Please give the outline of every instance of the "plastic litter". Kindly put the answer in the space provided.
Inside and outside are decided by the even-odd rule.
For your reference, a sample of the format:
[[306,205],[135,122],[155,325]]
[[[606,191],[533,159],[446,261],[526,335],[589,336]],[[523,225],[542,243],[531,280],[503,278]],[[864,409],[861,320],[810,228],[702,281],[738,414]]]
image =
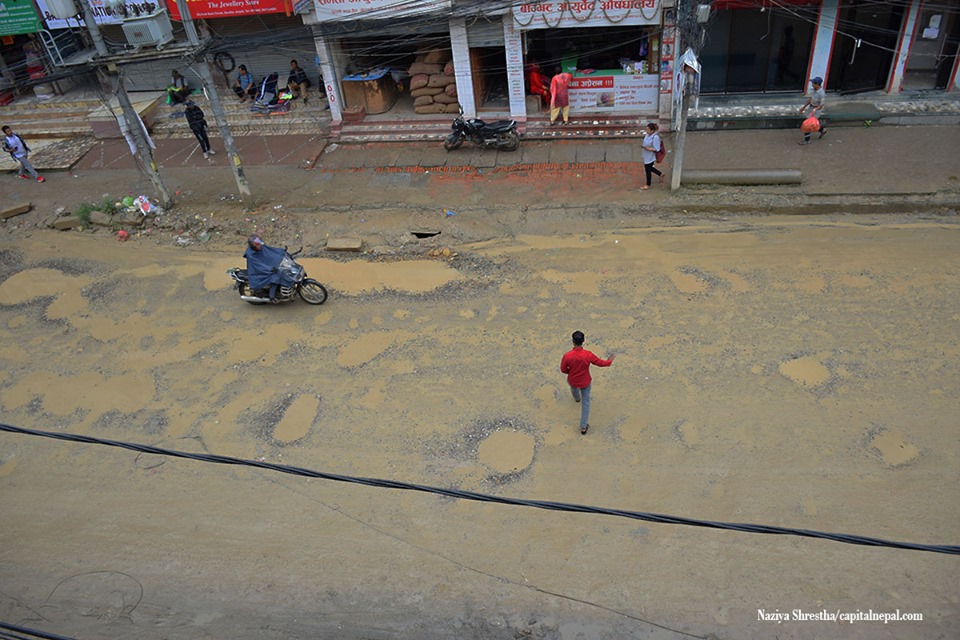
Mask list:
[[136,200],[136,204],[139,208],[143,215],[148,215],[153,213],[157,213],[157,207],[150,202],[148,198],[144,195],[140,195]]
[[129,233],[125,230],[119,230],[116,235],[118,241],[123,242],[129,239]]
[[448,217],[455,216],[456,214],[456,213],[450,210],[445,210],[445,215]]

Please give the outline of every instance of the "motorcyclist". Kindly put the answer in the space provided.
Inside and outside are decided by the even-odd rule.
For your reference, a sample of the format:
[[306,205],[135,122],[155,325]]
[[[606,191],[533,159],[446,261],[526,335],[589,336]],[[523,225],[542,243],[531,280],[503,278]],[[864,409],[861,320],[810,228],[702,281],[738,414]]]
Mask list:
[[252,234],[247,241],[248,247],[243,256],[247,262],[247,269],[251,290],[255,291],[269,286],[269,297],[271,303],[276,304],[280,302],[277,295],[279,285],[293,286],[293,282],[288,280],[279,269],[279,265],[286,255],[286,250],[265,245],[260,237]]

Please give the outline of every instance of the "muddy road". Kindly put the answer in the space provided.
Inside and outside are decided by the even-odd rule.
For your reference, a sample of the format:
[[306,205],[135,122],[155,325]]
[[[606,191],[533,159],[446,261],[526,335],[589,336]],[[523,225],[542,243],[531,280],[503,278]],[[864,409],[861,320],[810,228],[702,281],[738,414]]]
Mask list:
[[[714,520],[767,524],[925,543],[960,544],[960,341],[960,227],[955,220],[803,217],[673,221],[638,218],[572,235],[522,235],[451,247],[456,256],[432,258],[412,252],[375,260],[329,256],[308,247],[303,265],[332,291],[326,306],[242,304],[225,274],[243,247],[158,245],[145,238],[120,244],[106,236],[41,232],[0,243],[0,414],[4,423],[301,466],[333,473],[385,478],[518,497],[572,502]],[[83,639],[480,638],[864,638],[955,638],[960,630],[960,560],[953,556],[657,524],[603,516],[549,512],[330,482],[18,435],[0,434],[0,620]],[[592,429],[585,437],[558,364],[576,328],[598,355],[618,354],[613,367],[594,371]],[[760,621],[758,611],[920,613],[923,621]]]

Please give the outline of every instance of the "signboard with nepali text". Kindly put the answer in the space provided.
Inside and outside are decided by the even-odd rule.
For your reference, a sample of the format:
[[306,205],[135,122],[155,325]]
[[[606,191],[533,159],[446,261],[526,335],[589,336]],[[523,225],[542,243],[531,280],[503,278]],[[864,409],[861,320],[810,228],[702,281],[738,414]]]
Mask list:
[[659,25],[661,8],[659,0],[580,0],[576,1],[542,2],[529,2],[513,5],[512,12],[515,27],[520,30],[568,28],[639,25]]
[[35,33],[39,30],[40,26],[39,18],[31,0],[0,0],[0,36],[8,36]]
[[337,20],[388,19],[437,13],[450,10],[451,6],[451,0],[313,0],[317,22],[327,22]]
[[196,19],[216,18],[262,14],[281,13],[293,14],[293,0],[168,0],[167,4],[170,15],[173,20],[182,21],[179,4],[186,1],[191,18]]
[[571,113],[598,112],[639,112],[656,113],[659,105],[659,76],[644,74],[625,74],[621,75],[602,75],[587,77],[574,77],[569,86],[569,98]]

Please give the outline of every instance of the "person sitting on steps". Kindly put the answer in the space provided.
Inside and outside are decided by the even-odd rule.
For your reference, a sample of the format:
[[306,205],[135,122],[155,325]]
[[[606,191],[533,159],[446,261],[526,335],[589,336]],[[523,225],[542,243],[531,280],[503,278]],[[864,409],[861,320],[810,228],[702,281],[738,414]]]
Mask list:
[[173,105],[183,104],[187,99],[191,92],[187,80],[176,70],[171,71],[171,84],[167,87],[168,99],[168,104]]
[[252,75],[248,71],[246,66],[241,64],[238,69],[238,73],[237,78],[233,86],[234,91],[242,104],[248,97],[252,99],[256,97],[257,88]]
[[310,82],[307,76],[306,71],[299,67],[297,60],[294,59],[290,61],[291,69],[287,79],[287,87],[290,92],[295,98],[302,97],[305,104],[308,99],[307,93],[310,86]]

